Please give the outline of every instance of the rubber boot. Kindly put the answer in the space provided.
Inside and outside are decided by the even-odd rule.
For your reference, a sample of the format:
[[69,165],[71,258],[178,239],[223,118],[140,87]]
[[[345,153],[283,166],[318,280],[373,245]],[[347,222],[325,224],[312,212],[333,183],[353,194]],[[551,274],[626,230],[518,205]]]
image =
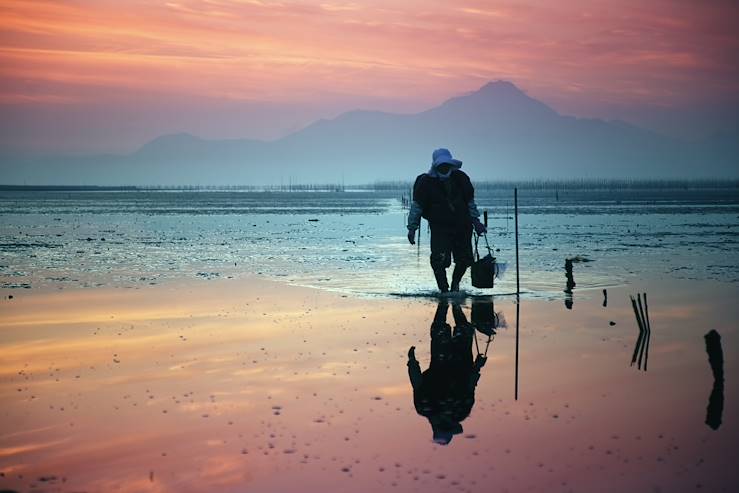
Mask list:
[[447,299],[441,298],[438,303],[436,312],[435,313],[433,322],[432,327],[433,329],[433,324],[445,324],[447,316],[449,305]]
[[449,291],[449,287],[446,275],[446,269],[437,269],[433,271],[437,284],[438,288],[441,293],[446,293]]
[[452,278],[451,291],[459,291],[459,285],[467,269],[465,265],[456,264],[453,271]]
[[454,336],[465,331],[471,326],[466,317],[462,309],[461,305],[455,303],[452,306],[453,317],[455,322]]

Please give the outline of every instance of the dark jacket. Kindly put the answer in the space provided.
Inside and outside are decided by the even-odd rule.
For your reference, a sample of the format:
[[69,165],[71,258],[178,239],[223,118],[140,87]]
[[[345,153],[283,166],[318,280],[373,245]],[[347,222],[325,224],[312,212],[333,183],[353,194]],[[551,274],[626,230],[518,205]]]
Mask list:
[[432,324],[431,361],[428,369],[423,372],[413,390],[414,403],[417,413],[428,418],[437,415],[443,415],[458,423],[469,416],[475,401],[475,387],[480,376],[479,369],[474,366],[471,352],[473,338],[472,334],[473,328],[464,328],[462,334],[451,336],[451,327],[445,323]]
[[417,177],[413,190],[413,201],[417,202],[422,207],[422,216],[428,220],[432,227],[437,226],[467,229],[472,223],[468,203],[474,199],[474,189],[467,174],[460,170],[453,170],[448,179],[444,180],[430,176],[425,173]]

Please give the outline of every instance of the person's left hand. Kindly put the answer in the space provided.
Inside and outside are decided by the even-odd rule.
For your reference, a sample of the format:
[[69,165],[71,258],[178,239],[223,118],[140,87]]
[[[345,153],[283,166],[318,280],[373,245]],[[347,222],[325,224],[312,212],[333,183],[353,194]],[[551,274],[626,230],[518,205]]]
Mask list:
[[473,222],[474,229],[477,235],[481,235],[486,233],[487,232],[487,228],[486,227],[483,223],[478,220],[477,220]]
[[487,357],[483,355],[478,355],[475,361],[475,365],[478,369],[483,367],[487,361]]

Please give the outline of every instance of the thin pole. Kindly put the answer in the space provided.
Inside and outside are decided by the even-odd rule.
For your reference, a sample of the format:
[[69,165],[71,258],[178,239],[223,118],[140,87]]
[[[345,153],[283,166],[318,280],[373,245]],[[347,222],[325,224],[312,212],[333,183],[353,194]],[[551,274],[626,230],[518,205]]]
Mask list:
[[515,242],[516,264],[516,282],[517,290],[516,292],[518,297],[520,292],[519,275],[519,253],[518,230],[518,219],[517,196],[517,188],[514,188],[514,207],[515,229]]
[[519,326],[520,304],[520,300],[517,294],[516,305],[516,335],[515,358],[515,387],[514,396],[515,400],[518,400],[519,376]]
[[516,337],[515,360],[515,386],[514,397],[516,401],[518,398],[519,376],[519,330],[520,308],[520,295],[519,272],[519,257],[518,234],[518,220],[517,197],[517,188],[514,188],[514,207],[515,229],[516,270],[516,284],[517,288],[516,295]]

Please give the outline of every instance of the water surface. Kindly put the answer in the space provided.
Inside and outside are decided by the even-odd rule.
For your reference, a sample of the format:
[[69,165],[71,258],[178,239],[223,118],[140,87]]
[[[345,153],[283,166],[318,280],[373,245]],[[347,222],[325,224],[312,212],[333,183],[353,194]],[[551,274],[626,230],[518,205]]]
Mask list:
[[[732,191],[520,192],[521,299],[506,294],[516,289],[512,268],[491,293],[462,283],[467,295],[439,301],[428,264],[428,231],[422,227],[420,247],[407,245],[401,196],[397,193],[55,192],[3,192],[0,196],[0,397],[0,487],[17,491],[110,492],[481,491],[736,491],[739,481],[733,462],[739,441],[737,394],[737,224],[739,201]],[[514,260],[512,197],[499,191],[479,191],[478,205],[490,211],[491,236],[499,260]],[[642,294],[650,330],[641,329],[629,297]],[[720,333],[721,364],[714,347],[710,355],[705,337],[712,329]],[[414,347],[418,371],[409,373],[409,348]]]

